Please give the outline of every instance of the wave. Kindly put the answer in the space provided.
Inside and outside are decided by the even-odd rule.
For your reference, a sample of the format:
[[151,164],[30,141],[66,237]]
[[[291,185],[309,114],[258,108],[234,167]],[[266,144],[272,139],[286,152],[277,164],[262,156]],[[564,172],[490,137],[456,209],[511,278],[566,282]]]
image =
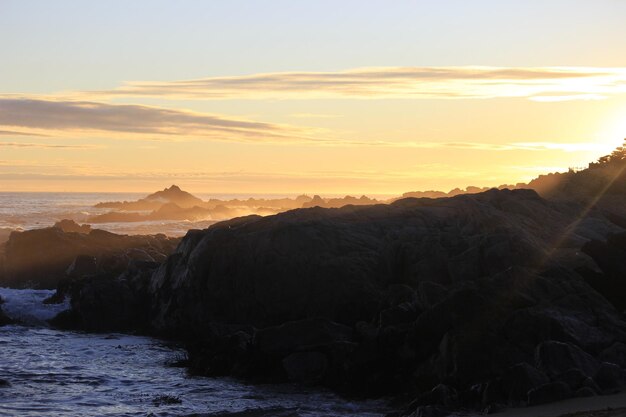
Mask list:
[[54,294],[54,290],[18,289],[6,288],[0,287],[0,296],[3,300],[2,309],[6,315],[22,324],[33,326],[47,326],[47,321],[51,319],[60,312],[69,308],[69,300],[59,304],[43,304],[44,300]]

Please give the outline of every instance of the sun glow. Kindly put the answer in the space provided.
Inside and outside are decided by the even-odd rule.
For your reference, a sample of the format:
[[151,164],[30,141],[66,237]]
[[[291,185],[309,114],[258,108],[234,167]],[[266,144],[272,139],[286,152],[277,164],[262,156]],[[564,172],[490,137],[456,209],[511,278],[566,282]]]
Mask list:
[[606,121],[603,125],[604,126],[599,133],[598,138],[606,148],[607,153],[619,146],[621,146],[626,136],[626,107],[624,107],[615,115]]

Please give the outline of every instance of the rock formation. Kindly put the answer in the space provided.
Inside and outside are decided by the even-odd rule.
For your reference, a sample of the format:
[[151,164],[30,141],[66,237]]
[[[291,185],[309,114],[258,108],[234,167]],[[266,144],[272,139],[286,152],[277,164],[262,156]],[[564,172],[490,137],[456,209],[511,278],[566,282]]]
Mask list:
[[[609,393],[623,384],[626,361],[626,323],[613,305],[590,285],[589,277],[609,273],[590,249],[580,250],[588,242],[606,242],[607,236],[619,236],[623,229],[606,218],[600,210],[587,211],[584,206],[545,200],[530,190],[492,190],[482,193],[438,199],[404,199],[388,205],[349,206],[338,209],[309,208],[267,217],[250,216],[219,223],[203,231],[191,231],[163,264],[136,268],[111,279],[82,280],[72,299],[73,310],[63,318],[67,325],[94,330],[128,330],[124,316],[135,318],[134,327],[159,335],[186,340],[190,353],[189,366],[197,373],[216,375],[233,375],[254,380],[318,383],[357,395],[412,393],[416,397],[403,413],[407,415],[429,409],[469,408],[479,410],[510,405],[537,404],[573,396]],[[123,300],[119,309],[114,305],[120,293]]]
[[[65,279],[68,275],[75,277],[100,271],[108,273],[122,273],[133,259],[156,262],[162,261],[173,251],[179,239],[168,238],[164,235],[144,236],[134,236],[120,235],[96,229],[86,233],[83,225],[79,232],[73,231],[67,232],[57,226],[53,227],[12,233],[0,252],[0,285],[16,287],[43,288],[56,288],[59,281]],[[88,265],[91,261],[93,268]]]

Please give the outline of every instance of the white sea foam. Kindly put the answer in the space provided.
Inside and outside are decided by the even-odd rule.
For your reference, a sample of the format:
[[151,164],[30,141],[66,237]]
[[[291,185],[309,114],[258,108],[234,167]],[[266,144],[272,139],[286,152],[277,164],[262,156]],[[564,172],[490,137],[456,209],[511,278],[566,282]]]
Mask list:
[[4,288],[0,287],[0,296],[4,302],[2,305],[2,309],[7,316],[22,323],[30,325],[46,325],[46,322],[55,316],[60,312],[69,308],[69,301],[58,304],[44,304],[43,301],[55,292],[51,290],[20,289]]

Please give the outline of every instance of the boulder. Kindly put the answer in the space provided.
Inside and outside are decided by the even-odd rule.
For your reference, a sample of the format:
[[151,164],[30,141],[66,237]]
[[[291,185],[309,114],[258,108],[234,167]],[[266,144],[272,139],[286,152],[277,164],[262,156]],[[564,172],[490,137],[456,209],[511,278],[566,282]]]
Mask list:
[[569,386],[563,382],[551,382],[533,389],[528,392],[528,405],[532,406],[559,401],[572,397],[573,393]]
[[614,363],[622,367],[626,367],[626,344],[620,342],[616,342],[601,352],[599,359],[604,362]]
[[278,355],[283,356],[296,351],[312,347],[321,346],[337,342],[350,342],[353,338],[353,330],[346,326],[335,323],[322,319],[307,320],[288,322],[279,326],[271,327],[259,330],[255,336],[255,344],[261,353],[269,355]]
[[282,360],[282,365],[290,380],[303,383],[316,383],[321,381],[325,376],[329,366],[328,360],[325,354],[314,351],[307,351],[303,352],[296,352],[289,355]]
[[624,387],[626,382],[626,373],[618,365],[611,363],[604,362],[599,367],[593,378],[603,392],[617,392],[619,389]]
[[86,255],[78,255],[74,260],[68,268],[65,273],[67,277],[75,279],[87,275],[94,275],[97,271],[97,261],[95,257]]
[[579,369],[584,375],[593,377],[597,373],[600,368],[600,364],[594,357],[572,344],[553,341],[546,341],[537,346],[535,357],[536,366],[548,375],[553,377],[562,374],[571,369]]
[[528,392],[533,389],[537,388],[548,383],[549,379],[546,375],[534,367],[525,362],[513,366],[505,372],[500,381],[500,388],[504,395],[505,403],[511,405],[521,405],[525,404],[528,398]]

